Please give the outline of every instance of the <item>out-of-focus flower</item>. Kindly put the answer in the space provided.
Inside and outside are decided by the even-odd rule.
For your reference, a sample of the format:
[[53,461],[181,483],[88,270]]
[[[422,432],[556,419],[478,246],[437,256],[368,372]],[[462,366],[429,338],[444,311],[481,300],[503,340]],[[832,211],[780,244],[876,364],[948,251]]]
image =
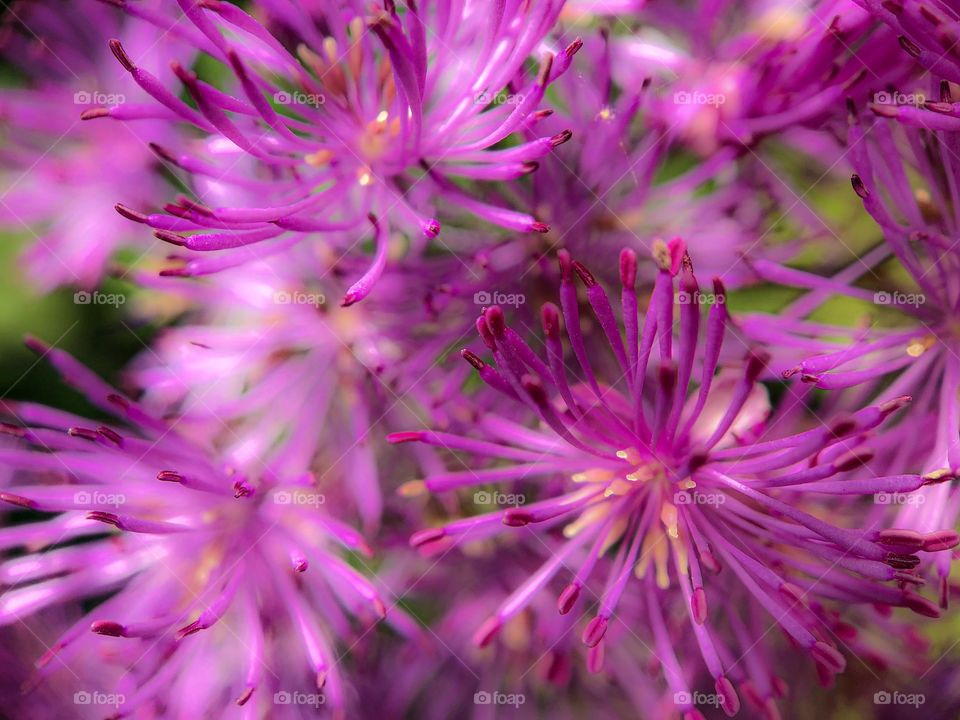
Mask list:
[[[842,671],[846,662],[810,603],[826,601],[906,607],[922,615],[938,617],[936,605],[909,588],[922,582],[910,571],[921,562],[917,554],[958,544],[952,530],[923,534],[839,525],[799,508],[821,497],[913,492],[926,482],[920,475],[876,476],[863,468],[872,456],[865,437],[909,399],[899,398],[838,417],[812,430],[764,438],[769,406],[764,387],[755,383],[766,362],[761,352],[751,350],[742,366],[717,372],[728,322],[724,288],[718,283],[711,294],[701,292],[682,241],[656,247],[660,270],[642,325],[638,320],[635,254],[621,253],[622,317],[619,323],[607,294],[586,268],[561,252],[561,309],[549,303],[543,310],[545,360],[506,325],[503,311],[493,306],[477,322],[478,331],[497,361],[493,368],[468,351],[465,355],[487,385],[536,413],[542,426],[530,429],[501,416],[482,418],[483,440],[425,430],[393,434],[392,442],[416,441],[496,461],[496,465],[434,474],[403,486],[403,494],[436,493],[488,483],[524,482],[546,486],[550,478],[566,478],[562,487],[533,502],[419,531],[410,543],[433,554],[462,540],[495,536],[506,527],[555,529],[561,526],[565,543],[475,635],[483,646],[564,568],[575,567],[574,576],[558,597],[560,613],[573,610],[600,559],[614,551],[595,615],[582,632],[592,668],[602,667],[606,633],[626,596],[639,603],[640,612],[627,614],[631,628],[646,622],[652,634],[651,652],[659,659],[670,689],[681,698],[677,708],[689,718],[700,717],[686,670],[671,641],[665,609],[682,599],[701,655],[725,712],[735,714],[741,705],[730,677],[732,663],[762,640],[751,632],[737,633],[730,614],[763,612],[828,676]],[[584,282],[592,311],[616,362],[606,364],[583,334],[574,276]],[[570,382],[561,337],[561,314],[579,371]],[[701,297],[711,306],[704,333],[700,332]],[[674,339],[674,312],[679,304],[679,332]],[[746,680],[767,685],[748,668]]]
[[[382,716],[451,720],[455,718],[490,719],[508,711],[512,717],[527,718],[551,717],[576,718],[588,706],[601,718],[616,718],[631,713],[624,694],[603,675],[588,673],[577,658],[584,653],[573,631],[576,621],[575,615],[560,616],[548,596],[540,595],[509,620],[495,641],[480,649],[472,641],[473,631],[483,619],[556,549],[535,538],[515,538],[520,542],[498,548],[488,542],[469,546],[469,563],[461,563],[454,569],[418,557],[392,558],[381,578],[389,587],[406,587],[404,605],[429,608],[432,598],[453,594],[436,618],[429,614],[430,632],[423,632],[415,642],[381,648],[387,662],[377,662],[360,691],[371,708],[378,708]],[[634,679],[637,692],[664,695],[651,681]]]
[[696,1],[648,5],[640,14],[646,29],[634,35],[619,38],[613,49],[619,80],[636,83],[636,67],[665,80],[667,86],[654,109],[685,138],[691,147],[707,156],[725,143],[752,145],[767,135],[781,135],[795,127],[821,128],[844,118],[844,98],[851,97],[864,102],[870,92],[902,81],[916,69],[907,55],[890,57],[897,47],[895,34],[879,24],[873,16],[849,0],[825,0],[817,3],[763,2],[708,3]]
[[[604,33],[587,37],[570,70],[552,86],[558,111],[541,125],[559,134],[565,127],[573,132],[566,152],[543,158],[539,171],[530,177],[530,207],[551,226],[549,234],[529,238],[531,243],[552,249],[563,246],[579,256],[595,258],[597,268],[615,269],[620,247],[647,247],[653,237],[682,235],[698,259],[698,269],[720,277],[728,286],[735,286],[750,275],[747,266],[740,262],[740,254],[750,248],[752,255],[787,258],[799,243],[792,242],[774,250],[764,229],[777,199],[764,182],[738,169],[738,150],[725,146],[702,162],[681,170],[689,161],[682,156],[682,139],[674,124],[652,111],[657,87],[631,78],[625,87],[616,76],[614,55],[619,38]],[[637,63],[637,74],[649,70]]]
[[[163,195],[165,185],[147,141],[173,142],[174,128],[168,123],[149,122],[147,126],[109,125],[81,121],[100,115],[103,104],[111,104],[118,119],[139,118],[143,113],[142,100],[149,100],[141,89],[119,72],[106,44],[111,37],[120,37],[143,53],[136,60],[144,67],[164,66],[177,44],[177,36],[126,19],[117,9],[96,2],[73,5],[51,2],[17,3],[3,37],[2,56],[26,76],[28,87],[4,88],[0,102],[0,160],[4,189],[0,199],[0,222],[6,231],[27,232],[34,237],[25,257],[31,278],[43,291],[64,283],[90,288],[98,283],[113,253],[121,247],[150,245],[111,208],[121,197],[140,205]],[[141,7],[146,12],[156,4],[148,1]]]
[[[385,227],[387,235],[376,235],[372,265],[347,291],[345,305],[364,299],[383,271],[387,252],[384,240],[394,228],[406,232],[417,251],[439,234],[438,206],[517,232],[545,232],[547,227],[528,214],[487,202],[483,193],[461,189],[462,180],[507,182],[536,170],[536,161],[569,137],[569,132],[514,144],[512,137],[535,126],[549,111],[539,109],[547,87],[568,69],[579,42],[555,54],[540,48],[563,4],[554,0],[506,4],[495,12],[481,2],[394,5],[367,16],[364,3],[305,8],[267,0],[258,5],[267,27],[233,4],[213,0],[199,4],[182,0],[183,23],[197,33],[197,48],[229,68],[232,95],[213,87],[179,64],[173,69],[196,105],[195,109],[157,86],[157,79],[133,61],[119,42],[111,43],[116,56],[134,79],[165,108],[242,155],[240,159],[210,155],[210,142],[191,148],[155,147],[160,156],[196,177],[211,177],[217,184],[253,190],[242,205],[212,205],[203,194],[166,206],[167,214],[144,215],[122,207],[123,214],[160,230],[165,238],[197,253],[170,272],[183,275],[201,275],[282,250],[307,237],[319,237],[343,254],[363,242],[371,214]],[[540,65],[534,74],[524,67],[531,58]]]
[[[152,411],[176,422],[240,470],[266,464],[280,477],[306,467],[349,477],[348,487],[368,528],[378,523],[382,504],[376,455],[386,430],[430,417],[437,421],[443,417],[445,400],[457,396],[469,370],[459,362],[441,377],[436,366],[453,364],[445,361],[449,349],[473,335],[474,286],[480,286],[457,257],[446,256],[390,266],[380,280],[378,294],[362,305],[344,309],[335,302],[358,259],[322,260],[296,249],[288,256],[247,264],[198,282],[137,276],[145,284],[186,299],[193,309],[177,324],[163,331],[150,349],[141,354],[126,377],[142,393],[141,402]],[[327,277],[326,263],[336,265]]]
[[[830,390],[836,404],[858,402],[864,397],[886,400],[905,393],[914,397],[901,422],[889,431],[892,440],[881,449],[881,460],[890,473],[920,470],[933,486],[922,489],[917,502],[895,503],[897,526],[923,532],[954,526],[960,513],[960,496],[953,481],[960,472],[960,409],[957,398],[960,391],[960,337],[955,326],[960,292],[956,277],[960,256],[954,241],[960,222],[953,199],[959,177],[955,170],[955,136],[945,128],[943,114],[911,105],[871,104],[872,113],[853,115],[849,140],[854,168],[853,187],[884,234],[884,242],[833,276],[821,277],[761,260],[751,264],[765,280],[806,288],[809,292],[775,316],[758,315],[740,318],[743,331],[776,350],[778,370],[814,387]],[[894,326],[880,325],[876,316],[864,327],[847,328],[811,320],[806,316],[836,294],[871,302],[879,311],[894,313]],[[941,604],[948,602],[947,580],[952,552],[939,552],[936,565],[941,581]],[[880,266],[892,257],[898,262],[897,285],[889,285]],[[950,88],[943,84],[941,103],[950,104]],[[855,284],[862,279],[886,289],[875,290]]]
[[917,0],[897,0],[893,2],[877,0],[854,0],[857,4],[870,11],[874,16],[887,24],[896,35],[902,50],[936,76],[945,78],[955,83],[960,82],[960,55],[955,48],[960,40],[960,16],[955,5],[939,0],[924,2]]
[[[66,631],[38,664],[40,675],[85,658],[97,636],[105,636],[99,651],[123,669],[108,692],[120,697],[118,717],[163,709],[167,717],[217,717],[236,701],[253,718],[302,713],[302,702],[289,709],[283,699],[293,693],[308,694],[340,716],[350,697],[336,645],[386,615],[387,607],[375,585],[351,565],[344,551],[360,556],[371,554],[361,534],[326,509],[340,499],[336,487],[318,486],[308,471],[279,473],[266,463],[258,472],[241,472],[134,401],[120,395],[66,353],[30,341],[95,407],[122,420],[102,423],[41,406],[20,403],[7,406],[15,422],[2,426],[19,444],[0,453],[3,464],[18,470],[15,482],[0,495],[7,503],[53,516],[4,528],[1,546],[26,550],[0,565],[5,591],[0,600],[0,623],[24,619],[51,605],[108,597]],[[402,632],[408,630],[401,613],[387,621]]]

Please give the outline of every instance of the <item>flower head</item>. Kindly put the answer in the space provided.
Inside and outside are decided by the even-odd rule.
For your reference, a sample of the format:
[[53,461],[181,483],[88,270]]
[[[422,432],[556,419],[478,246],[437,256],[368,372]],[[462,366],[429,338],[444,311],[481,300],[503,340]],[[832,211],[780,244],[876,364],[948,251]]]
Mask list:
[[[774,317],[757,314],[741,319],[743,332],[775,349],[777,370],[810,386],[831,391],[834,404],[842,407],[867,395],[883,401],[908,393],[916,400],[903,410],[879,459],[891,473],[920,470],[931,484],[920,492],[921,501],[898,506],[897,526],[927,533],[957,524],[959,498],[954,481],[960,471],[960,408],[957,397],[960,386],[960,335],[956,323],[960,286],[952,269],[960,267],[960,255],[953,239],[960,221],[952,199],[958,176],[954,168],[955,119],[923,106],[871,103],[867,113],[851,110],[849,138],[853,189],[882,233],[883,241],[845,268],[826,278],[759,259],[750,263],[764,280],[805,288],[805,294]],[[871,322],[854,332],[830,322],[811,319],[810,315],[836,294],[871,303]],[[942,603],[946,604],[951,552],[941,552],[936,563],[942,586]],[[950,105],[951,89],[943,82],[941,104]],[[898,272],[888,272],[894,259]]]
[[433,371],[446,357],[447,348],[472,333],[467,308],[474,292],[460,260],[448,256],[394,264],[383,273],[377,295],[361,305],[343,308],[335,300],[343,293],[343,277],[358,265],[358,258],[342,258],[328,275],[323,261],[296,249],[290,255],[247,264],[202,280],[188,281],[137,275],[140,282],[186,301],[191,308],[176,326],[164,329],[151,348],[137,358],[126,375],[131,385],[142,390],[141,403],[155,414],[171,418],[237,468],[258,470],[264,464],[281,476],[317,465],[322,477],[342,472],[351,478],[348,490],[368,529],[378,524],[382,506],[377,452],[382,447],[383,426],[396,429],[419,417],[443,418],[445,400],[466,377],[468,368],[453,367],[449,377],[438,379]]
[[149,33],[137,22],[127,22],[118,10],[95,2],[80,8],[39,1],[19,7],[1,54],[25,74],[29,87],[5,88],[0,103],[4,143],[1,153],[4,191],[0,203],[0,223],[7,231],[26,232],[33,238],[25,257],[31,280],[44,291],[62,283],[91,288],[98,283],[115,251],[123,247],[136,247],[142,253],[148,245],[124,220],[109,209],[120,196],[139,205],[164,192],[165,185],[147,141],[173,142],[174,128],[166,123],[149,122],[135,127],[125,123],[112,126],[81,121],[102,115],[104,102],[113,104],[116,118],[138,117],[143,91],[118,73],[106,43],[113,36],[144,47],[143,65],[163,65],[177,46],[176,38]]
[[[373,215],[385,228],[374,236],[374,260],[347,293],[352,303],[365,297],[383,270],[391,230],[403,230],[417,251],[441,231],[435,208],[442,204],[514,232],[544,232],[547,228],[527,213],[516,211],[459,189],[461,179],[505,182],[534,171],[537,161],[570,135],[540,136],[536,126],[549,112],[540,108],[547,86],[566,71],[580,43],[557,50],[541,48],[563,4],[554,0],[508,4],[492,15],[484,3],[407,5],[401,13],[393,2],[367,16],[358,4],[291,9],[280,3],[263,2],[266,27],[234,5],[216,0],[199,3],[178,2],[199,49],[229,69],[232,95],[219,91],[179,64],[173,69],[197,108],[156,87],[158,79],[141,67],[118,41],[111,44],[117,58],[164,111],[195,125],[211,139],[192,148],[155,147],[163,159],[199,179],[212,178],[219,185],[248,191],[234,204],[221,205],[204,195],[167,205],[165,214],[143,215],[123,207],[122,213],[161,231],[161,236],[198,253],[175,270],[178,274],[201,275],[285,249],[307,236],[318,236],[342,253],[362,242]],[[521,133],[533,134],[532,140],[501,148],[500,144]],[[540,67],[532,74],[524,66],[531,57]]]
[[[496,461],[496,465],[432,474],[403,488],[405,494],[436,493],[488,483],[537,483],[545,489],[543,499],[418,532],[410,542],[429,553],[460,541],[489,537],[508,527],[561,531],[566,543],[477,631],[476,642],[487,644],[525,603],[559,574],[573,573],[556,601],[562,615],[573,610],[599,569],[607,571],[595,614],[581,633],[595,668],[602,667],[606,633],[620,611],[632,620],[638,612],[653,632],[651,651],[660,661],[672,691],[689,694],[689,680],[670,640],[667,597],[683,597],[698,648],[728,715],[736,713],[740,703],[731,680],[731,659],[749,653],[759,638],[730,618],[744,607],[763,612],[828,675],[841,671],[846,663],[811,606],[815,600],[902,606],[936,617],[937,607],[910,587],[923,582],[910,572],[921,560],[916,554],[959,542],[955,532],[919,534],[838,525],[826,520],[816,497],[914,491],[926,482],[918,475],[877,477],[864,468],[872,456],[865,437],[909,399],[900,398],[844,415],[811,430],[783,435],[766,432],[770,409],[764,388],[756,382],[767,361],[763,353],[749,349],[743,362],[717,372],[729,332],[724,288],[717,283],[712,294],[702,293],[682,241],[656,247],[660,271],[644,317],[639,322],[635,255],[628,249],[621,254],[622,317],[619,323],[607,294],[585,267],[561,252],[561,307],[543,306],[544,360],[508,325],[500,308],[489,308],[476,324],[497,365],[492,367],[468,351],[465,356],[488,385],[535,413],[541,425],[531,429],[499,416],[482,418],[483,440],[423,430],[392,435],[393,442],[417,441]],[[584,333],[574,278],[584,283],[596,326],[613,358],[603,356]],[[564,324],[577,368],[570,380],[561,337]],[[701,297],[712,304],[701,333]],[[680,709],[697,717],[690,701]]]
[[[2,450],[3,463],[18,472],[0,497],[9,504],[53,516],[5,528],[2,547],[26,549],[1,565],[4,582],[10,586],[0,599],[0,622],[8,624],[59,603],[108,597],[66,631],[37,665],[41,677],[84,656],[98,635],[110,638],[114,660],[125,669],[110,690],[125,697],[117,715],[128,717],[160,703],[172,714],[219,715],[232,704],[251,704],[258,716],[268,712],[274,693],[313,692],[336,713],[342,713],[348,697],[335,645],[361,626],[378,622],[388,610],[379,590],[347,561],[347,552],[358,558],[371,553],[360,533],[325,509],[337,499],[336,490],[316,486],[308,469],[280,474],[265,465],[257,473],[239,471],[135,402],[119,394],[64,352],[30,341],[95,407],[119,420],[100,423],[41,406],[20,403],[6,406],[14,422],[2,427],[17,443]],[[215,665],[229,673],[224,678],[207,671]]]

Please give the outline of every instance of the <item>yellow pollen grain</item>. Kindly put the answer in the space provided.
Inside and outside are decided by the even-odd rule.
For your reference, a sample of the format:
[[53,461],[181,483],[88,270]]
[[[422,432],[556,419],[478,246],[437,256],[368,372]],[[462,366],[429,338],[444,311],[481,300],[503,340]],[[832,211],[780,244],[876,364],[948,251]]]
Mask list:
[[632,447],[617,451],[616,455],[619,459],[624,460],[633,465],[638,465],[644,459],[637,449]]
[[661,269],[666,270],[670,268],[672,263],[669,249],[667,245],[663,240],[658,238],[653,241],[652,253],[655,261]]
[[427,488],[423,480],[413,480],[402,484],[397,491],[400,496],[410,498],[419,496],[425,493]]
[[634,574],[638,579],[644,577],[652,561],[656,571],[656,581],[659,588],[666,589],[669,585],[669,576],[667,565],[669,548],[662,530],[655,524],[645,536],[641,550],[641,557],[634,569]]
[[678,538],[678,512],[676,506],[666,501],[661,508],[660,517],[661,521],[666,529],[668,534],[672,538]]
[[649,466],[640,466],[633,472],[625,476],[628,481],[635,482],[640,481],[647,482],[653,479],[657,475]]
[[381,123],[385,123],[389,115],[388,111],[383,110],[378,113],[376,117],[376,122]]
[[934,339],[931,337],[926,337],[924,338],[916,339],[910,342],[906,349],[907,354],[911,357],[919,357],[925,353],[934,343]]
[[604,107],[597,115],[597,119],[608,121],[613,117],[613,113],[609,107]]
[[334,63],[337,62],[338,56],[338,46],[335,38],[329,36],[324,38],[323,43],[323,49],[330,63]]
[[668,545],[664,542],[659,542],[653,549],[655,565],[656,565],[656,580],[658,588],[665,590],[669,588],[668,555]]
[[609,513],[611,508],[609,504],[597,504],[589,507],[582,512],[576,520],[566,525],[563,530],[564,537],[570,539],[574,537],[586,527],[603,520]]
[[676,558],[679,574],[683,576],[688,574],[689,559],[688,555],[687,544],[678,539],[671,542]]
[[623,495],[631,491],[634,488],[632,484],[623,480],[616,479],[604,490],[604,497],[611,497],[615,495]]
[[520,613],[505,624],[501,633],[501,639],[507,647],[516,651],[521,651],[526,650],[530,647],[531,641],[531,634],[530,619],[527,613]]
[[358,173],[358,184],[365,187],[371,184],[373,179],[369,171],[365,170],[359,170]]
[[348,24],[350,36],[353,40],[348,50],[348,64],[354,79],[360,76],[363,64],[363,52],[360,40],[363,34],[363,20],[358,17],[354,17]]
[[940,468],[924,475],[923,479],[930,481],[935,481],[952,475],[951,469],[947,468]]
[[326,165],[333,159],[334,155],[332,151],[325,149],[323,149],[306,155],[304,159],[307,164],[316,167],[320,167]]
[[624,534],[627,528],[628,524],[627,518],[620,518],[613,526],[605,538],[600,551],[600,556],[605,555],[610,549]]
[[571,476],[572,481],[576,483],[594,483],[607,482],[613,477],[613,473],[609,470],[603,469],[591,469],[583,472],[576,473]]

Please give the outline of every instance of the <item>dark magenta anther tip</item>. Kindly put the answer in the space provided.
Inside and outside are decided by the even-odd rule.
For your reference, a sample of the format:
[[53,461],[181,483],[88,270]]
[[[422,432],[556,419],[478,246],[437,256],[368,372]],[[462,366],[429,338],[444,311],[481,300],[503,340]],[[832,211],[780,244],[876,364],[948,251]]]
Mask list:
[[126,70],[131,73],[135,71],[136,67],[131,60],[125,51],[120,40],[115,38],[108,41],[108,45],[113,55],[124,68]]

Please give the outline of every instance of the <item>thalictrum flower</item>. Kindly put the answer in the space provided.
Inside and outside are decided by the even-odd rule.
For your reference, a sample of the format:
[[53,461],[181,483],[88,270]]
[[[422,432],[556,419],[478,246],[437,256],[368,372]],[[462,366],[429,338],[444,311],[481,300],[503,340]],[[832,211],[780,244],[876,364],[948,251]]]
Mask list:
[[865,101],[870,93],[890,83],[897,84],[916,70],[914,65],[898,48],[895,34],[850,0],[828,0],[800,5],[787,1],[712,4],[697,1],[667,5],[651,3],[638,13],[640,31],[621,37],[613,48],[618,81],[637,84],[637,67],[666,84],[653,108],[695,150],[708,157],[723,145],[755,147],[764,137],[814,154],[820,143],[798,129],[821,130],[844,118],[843,103],[846,96]]
[[0,221],[6,231],[28,232],[32,240],[25,257],[31,280],[44,291],[62,283],[91,288],[98,283],[114,252],[121,247],[137,247],[139,252],[151,245],[110,209],[120,196],[141,205],[164,193],[165,185],[146,140],[172,143],[176,130],[168,123],[150,123],[138,126],[85,123],[80,119],[99,116],[103,103],[115,104],[115,117],[128,119],[139,115],[144,92],[119,72],[106,46],[110,37],[120,37],[144,51],[140,61],[145,67],[164,66],[177,43],[174,36],[157,37],[155,29],[127,20],[118,10],[94,2],[79,6],[37,1],[19,6],[2,48],[2,55],[25,74],[29,87],[5,88],[0,103],[3,139],[0,155],[4,190],[0,200]]
[[[541,108],[546,88],[568,68],[579,42],[557,52],[540,49],[563,4],[554,0],[505,3],[492,13],[483,3],[409,4],[401,9],[391,2],[369,15],[364,3],[305,8],[269,1],[258,3],[267,27],[230,2],[182,0],[183,20],[200,49],[229,71],[230,95],[209,85],[183,65],[173,68],[196,107],[159,88],[157,79],[138,65],[120,42],[110,44],[119,61],[157,102],[158,115],[173,114],[240,152],[248,162],[220,162],[199,148],[155,147],[162,158],[196,177],[210,176],[219,184],[253,189],[253,196],[237,207],[213,205],[203,195],[167,205],[165,214],[144,215],[124,207],[121,213],[163,231],[166,238],[200,253],[174,270],[179,274],[200,275],[284,249],[306,237],[318,237],[344,253],[364,241],[370,214],[378,217],[387,234],[374,236],[374,262],[349,290],[345,303],[365,298],[384,268],[388,233],[397,228],[408,234],[415,251],[439,234],[438,206],[516,232],[545,232],[548,228],[529,214],[486,201],[484,193],[462,190],[462,181],[510,181],[534,171],[537,161],[570,135],[540,136],[535,127],[550,111]],[[518,144],[512,140],[526,130],[535,138]],[[528,60],[540,67],[529,73]]]
[[280,474],[266,464],[256,472],[239,470],[136,402],[120,394],[64,352],[30,341],[75,389],[114,420],[95,421],[43,406],[21,403],[6,406],[14,422],[2,426],[18,443],[0,451],[4,465],[18,470],[14,481],[0,496],[7,503],[51,516],[4,528],[1,546],[25,550],[0,566],[7,589],[0,599],[0,624],[22,620],[50,606],[84,600],[100,600],[90,612],[68,629],[37,664],[41,676],[83,658],[96,636],[108,636],[126,669],[111,692],[125,696],[117,714],[128,717],[162,705],[171,716],[219,716],[234,704],[250,704],[253,716],[273,716],[276,693],[312,692],[337,715],[343,715],[349,685],[339,665],[337,643],[387,615],[378,587],[348,562],[347,552],[359,558],[371,552],[361,535],[327,508],[341,497],[335,488],[318,487],[308,469]]
[[[846,662],[810,605],[811,601],[905,606],[922,615],[938,616],[937,606],[909,587],[923,582],[909,571],[920,563],[919,553],[958,543],[956,532],[913,533],[834,525],[822,510],[816,516],[803,508],[821,497],[913,492],[926,482],[919,475],[876,476],[863,468],[871,456],[862,439],[909,400],[902,397],[829,420],[810,431],[765,436],[764,424],[770,413],[765,389],[756,382],[767,361],[761,351],[749,350],[743,363],[717,372],[729,326],[724,289],[718,282],[711,294],[702,293],[682,241],[656,250],[660,271],[644,317],[638,316],[635,255],[627,249],[621,256],[622,316],[620,322],[605,291],[586,268],[561,252],[561,309],[549,303],[543,309],[545,359],[508,326],[500,308],[489,308],[476,324],[497,365],[491,366],[467,350],[465,356],[487,384],[536,414],[541,425],[529,428],[503,416],[485,416],[480,422],[482,440],[428,430],[393,434],[392,442],[417,441],[495,461],[495,465],[432,474],[401,489],[408,495],[523,480],[527,486],[561,476],[565,486],[529,504],[462,519],[414,534],[412,545],[434,553],[456,542],[494,536],[506,527],[549,530],[561,527],[566,542],[477,632],[476,641],[483,646],[557,575],[573,574],[557,601],[561,614],[573,610],[601,559],[613,552],[595,614],[581,634],[595,668],[602,666],[606,634],[622,602],[631,628],[646,624],[670,689],[681,696],[680,711],[697,718],[684,664],[672,645],[665,609],[682,600],[701,655],[726,713],[735,714],[741,705],[731,679],[732,665],[762,639],[748,628],[738,633],[734,615],[763,613],[828,675],[842,671]],[[599,339],[585,335],[573,278],[585,284]],[[571,382],[561,339],[561,321],[565,326],[577,368]],[[713,303],[701,333],[701,296]],[[610,349],[614,362],[598,355],[598,343]],[[679,304],[676,339],[673,317]],[[750,669],[745,678],[759,684]]]
[[[776,349],[779,370],[814,387],[830,390],[834,405],[859,401],[864,396],[885,400],[907,393],[915,398],[881,451],[883,464],[891,473],[918,470],[936,487],[923,488],[918,501],[898,505],[897,526],[923,532],[954,526],[960,513],[960,498],[952,481],[960,471],[960,409],[957,398],[960,387],[960,337],[955,326],[960,290],[955,278],[960,259],[954,240],[960,221],[953,200],[958,177],[954,168],[955,120],[935,111],[909,105],[870,104],[871,114],[852,114],[849,141],[854,168],[853,187],[882,231],[884,241],[831,277],[822,277],[762,260],[750,261],[763,278],[780,284],[804,287],[810,291],[775,316],[756,315],[742,319],[743,331]],[[896,313],[892,328],[872,319],[867,327],[851,329],[806,317],[835,294],[863,300]],[[937,568],[941,581],[941,604],[947,605],[951,552],[937,555]],[[892,257],[897,261],[899,284],[890,285],[881,266]],[[941,102],[949,105],[951,88],[943,84]],[[862,280],[886,289],[874,290],[856,284]]]
[[437,370],[449,348],[471,336],[472,280],[466,282],[465,295],[455,295],[459,277],[467,273],[459,259],[448,256],[390,266],[380,280],[378,294],[362,305],[342,309],[335,301],[343,289],[342,276],[356,267],[356,259],[342,259],[328,277],[322,260],[295,251],[292,255],[245,265],[199,282],[137,276],[143,283],[187,300],[192,309],[177,325],[164,329],[151,348],[140,354],[127,376],[133,386],[143,390],[142,403],[157,414],[175,418],[241,470],[267,464],[280,476],[313,466],[322,474],[349,476],[348,488],[368,528],[378,523],[382,504],[376,456],[384,431],[378,427],[402,427],[415,418],[440,417],[445,400],[456,395],[469,369],[458,365],[442,376]]

